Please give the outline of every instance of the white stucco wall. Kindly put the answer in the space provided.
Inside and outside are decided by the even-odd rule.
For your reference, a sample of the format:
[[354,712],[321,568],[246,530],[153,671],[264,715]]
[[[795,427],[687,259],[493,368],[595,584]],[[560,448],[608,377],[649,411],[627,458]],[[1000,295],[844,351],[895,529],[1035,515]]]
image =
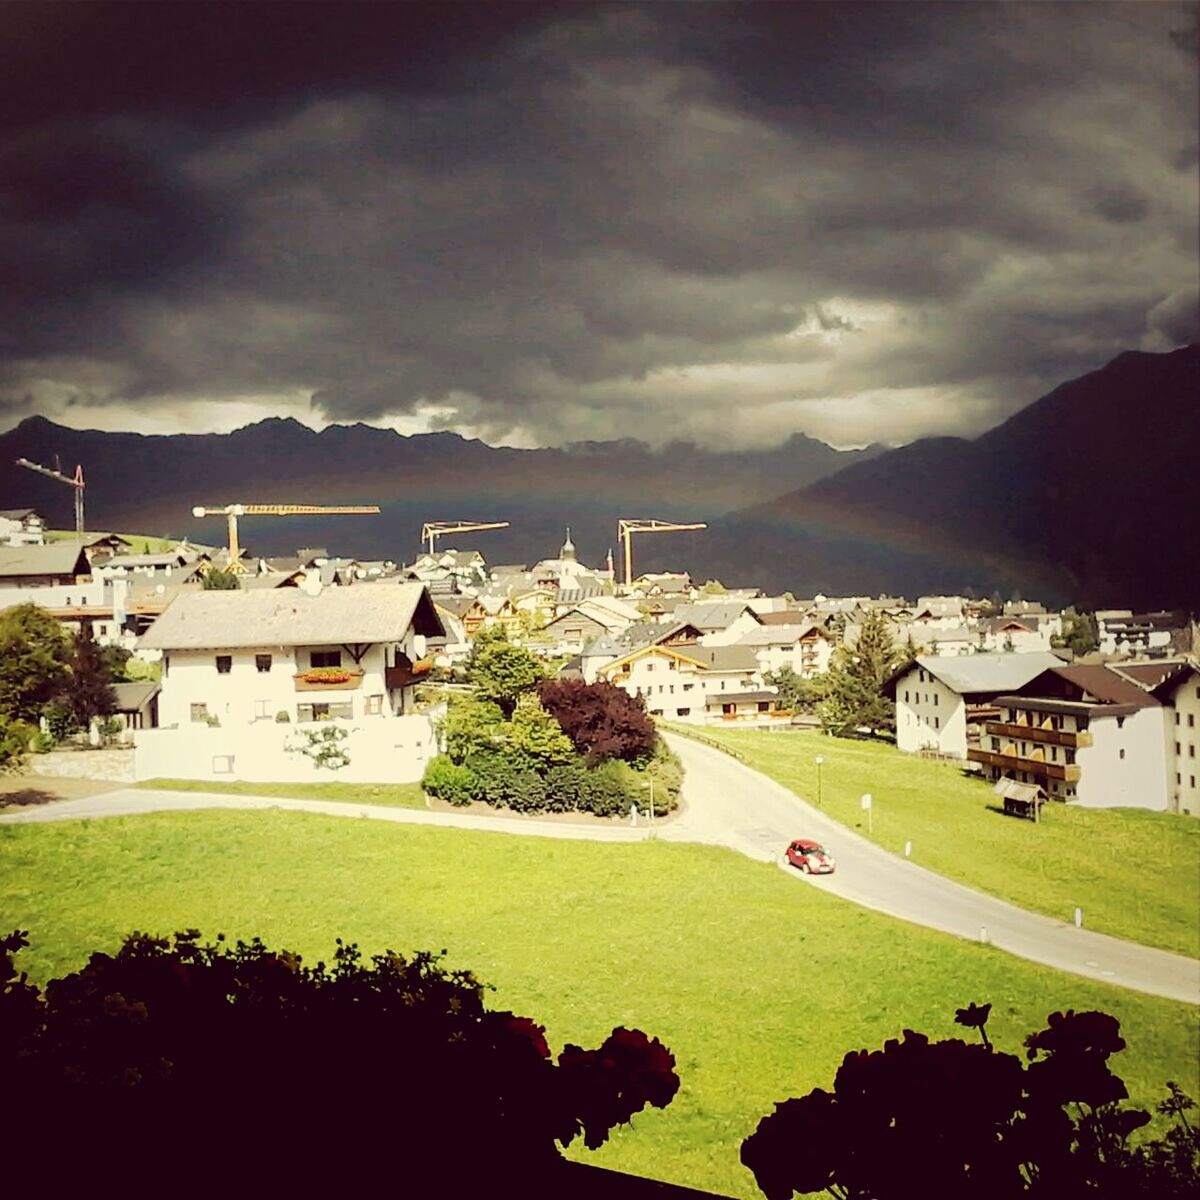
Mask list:
[[[160,726],[198,727],[191,719],[191,705],[200,703],[224,726],[275,720],[276,713],[287,712],[293,724],[298,720],[298,705],[315,703],[351,704],[353,719],[376,720],[380,717],[365,713],[366,697],[383,695],[381,716],[392,715],[385,679],[386,656],[384,646],[371,646],[357,665],[345,649],[332,645],[325,647],[262,647],[224,651],[172,651],[165,653],[159,707]],[[364,671],[361,683],[355,689],[326,689],[297,691],[294,675],[310,669],[312,651],[341,649],[343,668]],[[231,670],[224,674],[217,671],[216,660],[219,654],[231,657]],[[270,671],[260,672],[256,666],[256,655],[271,655]]]
[[[426,714],[390,718],[324,722],[297,726],[263,722],[215,727],[188,724],[175,729],[138,730],[135,735],[134,770],[136,779],[174,778],[212,781],[398,783],[419,781],[430,758],[438,752],[433,722]],[[304,745],[303,732],[338,726],[349,731],[344,745],[351,762],[337,771],[319,767],[303,754],[287,748]]]
[[967,750],[966,721],[966,707],[960,695],[925,671],[923,681],[921,668],[914,667],[898,680],[896,695],[897,748],[912,754],[923,750],[965,759]]
[[1080,768],[1080,779],[1076,786],[1075,803],[1088,807],[1133,807],[1164,811],[1168,806],[1167,761],[1163,751],[1167,709],[1156,707],[1141,709],[1126,718],[1093,716],[1089,726],[1094,745],[1077,750],[1076,761]]
[[[761,675],[756,667],[741,672],[697,670],[667,654],[651,654],[635,659],[629,666],[629,677],[616,684],[629,694],[643,696],[648,711],[660,711],[665,718],[702,724],[705,719],[705,704],[707,696],[758,689],[762,687]],[[612,673],[605,669],[598,677],[612,680]]]

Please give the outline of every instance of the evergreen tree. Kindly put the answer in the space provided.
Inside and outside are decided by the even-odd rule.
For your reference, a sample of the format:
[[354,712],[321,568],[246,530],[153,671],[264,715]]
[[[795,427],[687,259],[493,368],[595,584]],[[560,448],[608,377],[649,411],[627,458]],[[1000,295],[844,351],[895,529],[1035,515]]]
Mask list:
[[492,701],[500,706],[506,717],[510,717],[514,710],[518,696],[533,689],[544,676],[541,662],[527,649],[513,645],[502,638],[488,637],[481,648],[477,640],[467,674],[478,698]]
[[514,755],[528,766],[538,769],[569,763],[575,758],[574,745],[557,721],[546,709],[534,693],[524,693],[517,698],[511,721],[506,730],[507,741]]
[[207,590],[240,590],[240,585],[237,574],[231,571],[212,568],[202,576],[202,589]]
[[117,703],[109,666],[100,647],[94,641],[89,624],[85,623],[75,639],[70,666],[70,679],[60,698],[70,707],[76,724],[86,730],[93,718],[106,717],[115,712]]
[[865,727],[874,735],[883,732],[895,732],[895,704],[883,694],[882,687],[904,660],[904,654],[895,645],[891,631],[882,613],[873,610],[863,622],[856,644],[852,647],[840,646],[834,655],[827,681],[827,693],[818,710],[823,728],[828,732],[840,735],[850,735]]

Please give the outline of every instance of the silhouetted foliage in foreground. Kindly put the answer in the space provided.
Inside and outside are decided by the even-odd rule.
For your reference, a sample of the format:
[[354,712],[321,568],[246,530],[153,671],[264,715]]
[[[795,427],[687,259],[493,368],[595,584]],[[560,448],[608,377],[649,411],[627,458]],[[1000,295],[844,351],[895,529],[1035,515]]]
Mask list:
[[1176,1122],[1164,1136],[1133,1146],[1129,1136],[1152,1119],[1146,1112],[1122,1106],[1128,1091],[1107,1060],[1125,1047],[1116,1019],[1102,1012],[1056,1012],[1049,1017],[1047,1028],[1026,1038],[1026,1060],[996,1050],[985,1033],[991,1005],[971,1005],[957,1012],[956,1022],[981,1033],[980,1045],[953,1039],[934,1042],[910,1029],[878,1051],[847,1053],[829,1092],[819,1088],[802,1097],[783,1101],[742,1144],[741,1158],[769,1200],[789,1200],[796,1193],[827,1192],[840,1200],[905,1200],[913,1195],[981,1200],[1035,1197],[1039,1200],[1163,1200],[1200,1195],[1200,1142],[1185,1113],[1194,1104],[1173,1082],[1158,1111]]
[[349,1179],[388,1181],[394,1195],[502,1194],[506,1179],[529,1184],[579,1135],[593,1148],[645,1106],[667,1106],[680,1085],[669,1050],[640,1031],[618,1028],[595,1050],[570,1045],[553,1061],[542,1027],[527,1018],[484,1008],[482,985],[468,972],[446,970],[431,953],[407,959],[389,951],[364,962],[356,947],[339,943],[331,965],[305,966],[295,954],[271,951],[261,942],[205,943],[193,930],[167,940],[134,933],[115,955],[94,954],[84,968],[38,989],[17,971],[13,956],[27,943],[22,932],[0,939],[0,1074],[9,1111],[21,1111],[22,1161],[38,1150],[57,1154],[42,1181],[62,1180],[61,1168],[94,1169],[122,1180],[155,1178],[172,1191],[189,1172],[211,1171],[246,1192],[252,1179],[279,1195],[288,1183],[311,1187],[316,1176],[340,1159]]

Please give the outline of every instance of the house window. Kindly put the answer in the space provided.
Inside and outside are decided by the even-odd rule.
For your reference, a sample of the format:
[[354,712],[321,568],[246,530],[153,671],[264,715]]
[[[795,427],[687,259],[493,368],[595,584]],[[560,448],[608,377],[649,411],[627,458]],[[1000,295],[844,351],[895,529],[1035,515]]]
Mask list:
[[1175,753],[1178,758],[1182,753],[1182,748],[1180,742],[1176,741],[1174,745]]
[[763,701],[759,701],[757,707],[759,712],[764,713],[769,711],[769,702]]
[[1119,753],[1119,760],[1125,760],[1126,752],[1124,748],[1120,748]]
[[1195,748],[1194,744],[1189,744],[1188,750],[1188,754],[1189,758],[1195,758]]
[[1178,727],[1181,721],[1181,714],[1176,710],[1174,718],[1175,723]]
[[1187,724],[1189,728],[1195,727],[1195,714],[1189,713],[1187,719]]
[[939,703],[939,696],[937,693],[933,693],[933,703],[936,708]]
[[270,701],[266,700],[256,700],[254,703],[254,719],[259,720],[268,718],[269,714],[268,709]]
[[230,673],[232,664],[232,657],[229,655],[217,655],[215,660],[217,673],[226,674]]
[[340,650],[310,652],[310,664],[312,668],[332,667],[336,668],[342,666],[342,656]]
[[1195,776],[1189,776],[1189,787],[1193,789],[1195,788],[1196,784],[1195,780]]
[[256,670],[260,673],[267,673],[271,670],[272,664],[272,656],[269,654],[256,654],[255,659]]
[[232,774],[234,769],[234,757],[230,755],[223,755],[221,756],[213,756],[211,770],[213,775],[222,774]]
[[654,669],[654,664],[651,662],[647,662],[644,667],[648,673]]
[[681,717],[690,715],[691,710],[690,707],[686,707],[682,708],[676,708],[676,715]]
[[204,723],[208,721],[207,703],[192,703],[190,706],[190,718],[193,723]]
[[365,697],[364,715],[380,715],[382,712],[383,694],[378,694]]
[[909,692],[906,690],[904,694],[904,701],[906,704],[910,702],[909,699]]
[[940,717],[934,717],[935,730],[940,730]]

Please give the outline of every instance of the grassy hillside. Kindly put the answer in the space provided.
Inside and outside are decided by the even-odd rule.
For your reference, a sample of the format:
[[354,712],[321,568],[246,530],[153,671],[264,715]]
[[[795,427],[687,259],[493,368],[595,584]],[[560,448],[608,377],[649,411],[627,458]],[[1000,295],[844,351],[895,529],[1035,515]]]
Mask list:
[[[736,751],[744,761],[811,802],[818,801],[816,756],[822,755],[820,804],[827,813],[896,854],[911,840],[914,862],[1029,909],[1069,921],[1078,905],[1089,928],[1194,956],[1200,955],[1200,823],[1192,817],[1130,809],[1104,810],[1046,804],[1039,824],[1004,816],[989,785],[952,764],[914,758],[886,744],[828,737],[815,732],[704,729],[703,740]],[[859,800],[864,792],[873,795],[872,829],[869,833]]]
[[312,958],[328,957],[339,934],[369,951],[446,948],[451,965],[470,967],[497,989],[490,1002],[543,1021],[553,1048],[570,1040],[593,1045],[619,1023],[662,1036],[676,1055],[683,1088],[670,1109],[641,1115],[590,1161],[742,1197],[757,1196],[737,1148],[776,1100],[828,1084],[845,1050],[876,1046],[910,1026],[940,1037],[957,1035],[953,1011],[971,1000],[994,1003],[990,1032],[1001,1047],[1018,1052],[1021,1038],[1057,1009],[1105,1009],[1120,1018],[1130,1048],[1113,1063],[1138,1101],[1148,1105],[1172,1078],[1196,1094],[1198,1050],[1195,1010],[1061,974],[846,904],[769,867],[717,848],[652,842],[620,845],[545,840],[275,812],[200,812],[0,828],[0,905],[7,925],[29,930],[33,944],[20,961],[39,980],[79,965],[93,948],[110,949],[130,930],[168,931],[188,927],[246,937],[257,934]]

